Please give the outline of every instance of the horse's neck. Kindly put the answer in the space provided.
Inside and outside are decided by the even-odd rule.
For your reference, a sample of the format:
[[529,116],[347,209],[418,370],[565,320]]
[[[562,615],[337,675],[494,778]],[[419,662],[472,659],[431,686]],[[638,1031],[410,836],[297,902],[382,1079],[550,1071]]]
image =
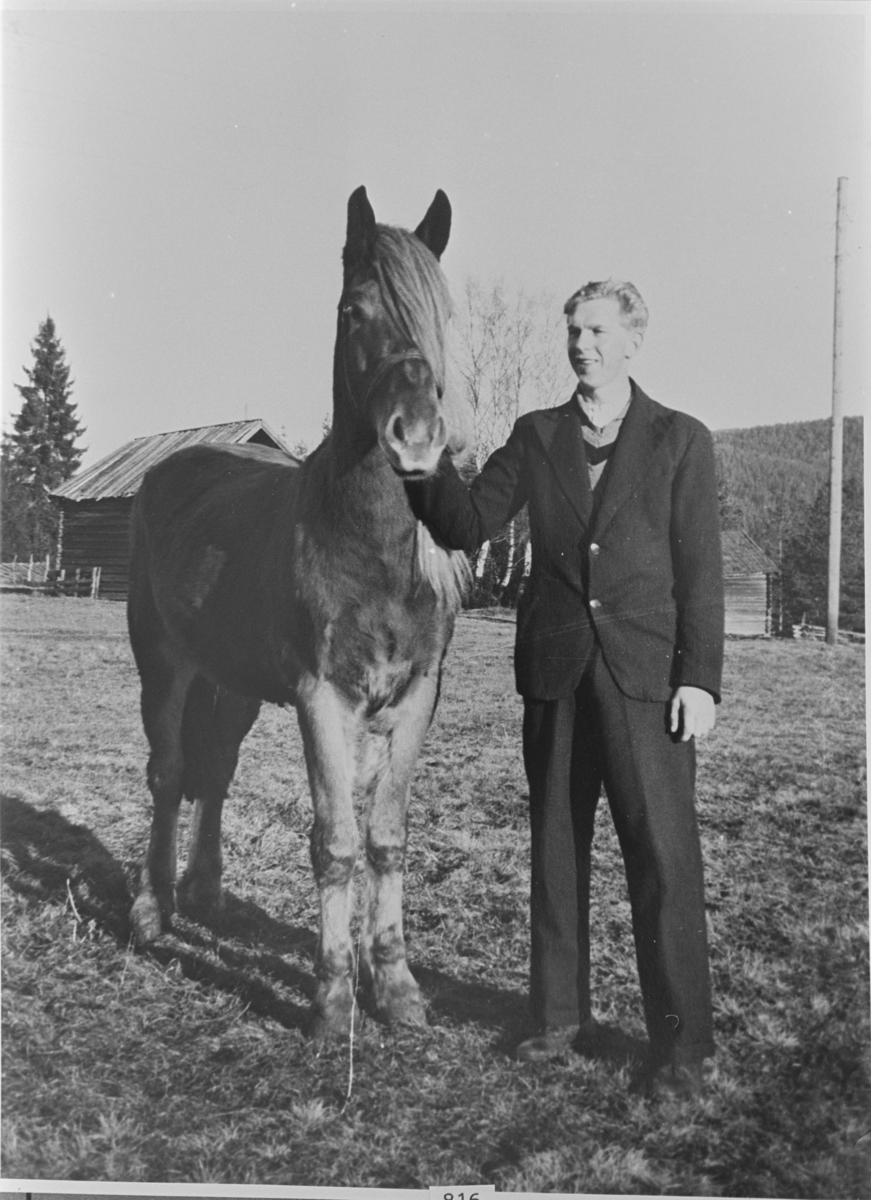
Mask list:
[[390,466],[376,439],[335,424],[317,464],[317,479],[312,494],[321,510],[320,516],[337,535],[344,531],[356,537],[363,536],[374,548],[406,539],[416,524],[402,483]]

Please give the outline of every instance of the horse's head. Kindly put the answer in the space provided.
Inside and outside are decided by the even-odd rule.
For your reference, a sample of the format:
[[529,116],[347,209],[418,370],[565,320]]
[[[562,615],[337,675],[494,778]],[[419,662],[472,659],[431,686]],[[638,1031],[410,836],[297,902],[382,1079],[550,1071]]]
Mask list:
[[424,219],[413,233],[377,224],[363,186],[354,192],[349,200],[347,239],[343,254],[345,281],[340,305],[337,365],[341,370],[346,400],[373,429],[393,471],[407,479],[432,474],[446,445],[455,451],[461,443],[456,412],[446,392],[446,328],[450,313],[450,298],[438,261],[450,234],[451,209],[446,195],[438,191]]

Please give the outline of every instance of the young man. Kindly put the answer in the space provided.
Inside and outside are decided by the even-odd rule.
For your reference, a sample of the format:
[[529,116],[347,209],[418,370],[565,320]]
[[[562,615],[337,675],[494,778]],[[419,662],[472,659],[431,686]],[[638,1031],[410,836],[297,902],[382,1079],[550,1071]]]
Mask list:
[[594,815],[603,782],[627,874],[639,974],[650,1043],[649,1084],[654,1093],[695,1094],[702,1084],[702,1060],[714,1053],[701,854],[694,804],[695,740],[711,730],[720,686],[723,643],[723,586],[715,468],[711,436],[700,422],[650,400],[628,374],[630,360],[641,346],[647,321],[645,302],[630,283],[587,283],[567,301],[568,353],[579,384],[568,404],[523,415],[468,489],[445,457],[436,478],[407,486],[415,511],[444,545],[473,552],[528,503],[532,552],[532,570],[518,607],[515,658],[516,683],[524,699],[523,750],[530,791],[531,847],[531,1004],[536,1031],[516,1049],[521,1061],[547,1060],[591,1041],[589,890]]

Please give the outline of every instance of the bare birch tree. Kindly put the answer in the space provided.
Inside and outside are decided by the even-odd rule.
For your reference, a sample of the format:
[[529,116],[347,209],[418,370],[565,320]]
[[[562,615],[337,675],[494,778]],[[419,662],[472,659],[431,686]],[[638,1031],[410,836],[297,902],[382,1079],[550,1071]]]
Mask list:
[[[474,466],[479,470],[491,452],[506,441],[516,420],[524,411],[553,405],[565,398],[572,384],[565,349],[565,321],[560,306],[550,294],[530,295],[521,289],[512,292],[500,281],[486,288],[472,278],[466,282],[462,302],[455,317],[458,334],[458,366],[463,377],[472,414],[475,437]],[[525,575],[529,570],[528,524],[524,513],[495,540],[505,546],[505,566],[499,572],[496,594],[498,598],[506,592],[518,562],[523,561]],[[488,542],[480,549],[474,572],[480,584],[492,549]]]

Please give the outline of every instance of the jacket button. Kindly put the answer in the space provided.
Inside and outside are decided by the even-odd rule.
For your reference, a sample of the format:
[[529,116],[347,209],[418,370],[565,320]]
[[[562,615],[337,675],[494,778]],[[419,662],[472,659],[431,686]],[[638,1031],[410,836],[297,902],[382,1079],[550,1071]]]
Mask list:
[[600,550],[600,546],[596,543],[591,543],[589,550],[592,555],[597,555]]
[[601,607],[601,602],[597,599],[591,599],[589,602],[589,607],[592,609],[597,609]]

